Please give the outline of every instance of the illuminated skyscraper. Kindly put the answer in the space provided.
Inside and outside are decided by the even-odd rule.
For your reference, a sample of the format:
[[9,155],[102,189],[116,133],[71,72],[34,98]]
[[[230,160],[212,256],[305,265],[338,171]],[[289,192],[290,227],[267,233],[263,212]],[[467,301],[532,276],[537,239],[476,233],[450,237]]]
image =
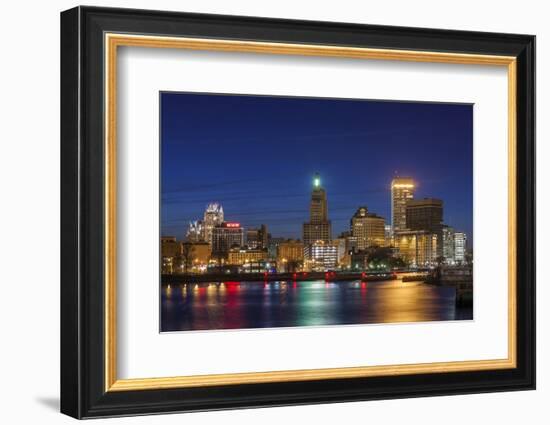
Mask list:
[[219,226],[224,222],[224,214],[223,209],[221,205],[217,203],[210,203],[207,207],[204,214],[204,219],[202,223],[203,231],[204,235],[202,239],[212,245],[212,234],[214,227]]
[[188,242],[199,242],[204,240],[204,235],[203,222],[201,221],[191,221],[190,223],[189,221],[189,226],[187,231],[186,236]]
[[314,185],[311,197],[310,206],[310,223],[324,223],[328,221],[328,210],[326,193],[324,189],[321,185],[320,178],[319,174],[315,174],[313,182]]
[[322,186],[319,174],[315,174],[313,182],[313,187],[310,204],[310,218],[309,222],[303,224],[303,240],[305,245],[312,244],[318,241],[329,242],[331,239],[331,223],[328,219],[328,209],[326,192]]
[[454,258],[456,263],[461,264],[466,261],[466,244],[467,238],[465,233],[461,232],[454,232]]
[[406,211],[407,201],[414,199],[415,182],[410,178],[401,178],[397,177],[392,180],[391,187],[391,195],[392,229],[394,233],[407,229],[406,224]]
[[455,259],[454,236],[454,228],[444,225],[442,229],[443,249],[442,254],[447,264],[454,264]]

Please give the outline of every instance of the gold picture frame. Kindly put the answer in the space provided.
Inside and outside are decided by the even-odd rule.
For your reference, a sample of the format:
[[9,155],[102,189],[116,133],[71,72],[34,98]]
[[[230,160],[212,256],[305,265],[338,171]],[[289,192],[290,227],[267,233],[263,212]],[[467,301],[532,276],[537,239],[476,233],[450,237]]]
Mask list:
[[[515,158],[516,146],[516,57],[505,56],[401,50],[325,46],[191,38],[168,37],[106,33],[105,38],[105,70],[107,83],[105,87],[106,115],[105,144],[107,171],[105,194],[106,215],[105,252],[106,273],[105,278],[105,336],[105,391],[125,391],[261,383],[401,375],[413,374],[504,369],[516,367],[516,277],[515,273],[516,245],[516,162]],[[279,371],[188,376],[117,379],[116,370],[116,205],[116,137],[117,53],[119,47],[141,47],[270,54],[336,57],[366,60],[386,60],[496,66],[507,67],[508,79],[508,225],[509,231],[508,276],[508,358],[502,359],[355,367]]]

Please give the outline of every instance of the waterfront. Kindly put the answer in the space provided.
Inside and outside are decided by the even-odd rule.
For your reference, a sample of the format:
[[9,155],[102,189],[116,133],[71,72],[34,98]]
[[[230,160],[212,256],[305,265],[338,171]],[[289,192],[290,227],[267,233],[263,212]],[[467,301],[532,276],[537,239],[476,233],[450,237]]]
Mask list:
[[217,282],[167,285],[161,288],[161,331],[268,328],[306,326],[319,326],[353,324],[412,322],[457,320],[471,320],[473,316],[472,307],[455,307],[455,288],[429,285],[421,282],[406,282],[395,280],[377,282],[343,281],[326,282],[320,280],[297,282],[288,281],[274,282]]

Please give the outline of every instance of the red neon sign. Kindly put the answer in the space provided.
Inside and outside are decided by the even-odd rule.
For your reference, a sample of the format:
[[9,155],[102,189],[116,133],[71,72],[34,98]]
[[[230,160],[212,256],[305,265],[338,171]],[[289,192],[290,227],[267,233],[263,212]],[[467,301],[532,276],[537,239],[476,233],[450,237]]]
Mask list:
[[225,222],[225,227],[232,228],[238,228],[240,227],[240,223],[234,222],[227,222],[226,224]]

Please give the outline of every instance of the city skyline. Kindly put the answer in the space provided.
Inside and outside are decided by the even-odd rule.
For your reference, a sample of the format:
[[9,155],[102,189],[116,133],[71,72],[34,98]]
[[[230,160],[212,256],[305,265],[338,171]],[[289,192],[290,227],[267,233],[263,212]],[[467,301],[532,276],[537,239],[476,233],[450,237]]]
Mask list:
[[[183,239],[189,222],[201,218],[206,204],[216,202],[223,204],[227,221],[239,221],[245,229],[266,224],[272,236],[301,239],[303,223],[308,219],[312,175],[319,171],[329,199],[329,211],[333,237],[349,229],[349,222],[358,207],[365,205],[372,211],[391,223],[390,183],[395,174],[412,177],[416,183],[415,198],[440,198],[445,202],[444,222],[472,235],[472,105],[459,105],[326,99],[292,98],[163,93],[161,97],[162,107],[162,204],[161,233]],[[214,112],[225,125],[208,128],[206,117]],[[274,132],[274,123],[286,119],[291,123]],[[295,166],[298,159],[303,161],[303,168]],[[364,113],[365,118],[361,121],[357,117]],[[412,141],[425,137],[422,143]],[[218,149],[208,151],[215,143]],[[218,134],[221,127],[225,129],[224,134]],[[342,160],[342,149],[347,156]],[[394,124],[388,124],[392,116]]]

